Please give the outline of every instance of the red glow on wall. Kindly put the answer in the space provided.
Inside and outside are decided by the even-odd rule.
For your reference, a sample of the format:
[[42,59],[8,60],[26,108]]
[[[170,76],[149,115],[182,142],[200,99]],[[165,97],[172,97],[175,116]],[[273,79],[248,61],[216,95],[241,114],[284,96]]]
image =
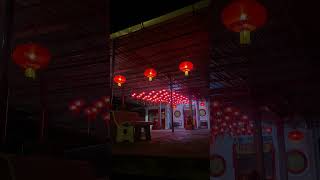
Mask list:
[[288,137],[290,140],[298,142],[304,139],[304,135],[303,132],[302,132],[298,130],[294,130],[288,133]]
[[[144,101],[150,103],[159,103],[170,104],[171,102],[170,92],[171,91],[163,89],[165,90],[154,91],[137,93],[132,93],[131,96],[134,99]],[[182,104],[187,104],[189,103],[189,99],[186,97],[178,93],[172,92],[173,105]]]
[[148,76],[149,81],[152,81],[153,78],[156,77],[157,73],[155,69],[151,68],[149,68],[145,70],[144,74],[147,78]]

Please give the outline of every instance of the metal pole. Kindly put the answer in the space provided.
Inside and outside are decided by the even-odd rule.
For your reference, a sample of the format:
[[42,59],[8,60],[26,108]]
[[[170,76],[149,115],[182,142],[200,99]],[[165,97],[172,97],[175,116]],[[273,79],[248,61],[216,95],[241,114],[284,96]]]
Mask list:
[[11,43],[13,27],[14,4],[14,0],[6,0],[2,1],[1,7],[3,7],[0,11],[3,12],[1,22],[2,22],[0,26],[2,26],[3,31],[1,35],[2,35],[1,50],[0,54],[1,68],[0,73],[1,71],[0,78],[1,82],[0,89],[0,124],[2,140],[3,145],[6,141],[7,126],[8,116],[8,98],[9,94],[8,73],[8,63],[10,59],[11,53]]
[[88,118],[87,122],[88,120],[87,127],[88,125],[87,129],[87,133],[89,137],[90,135],[90,128],[91,130],[90,124],[91,126],[90,122],[90,118]]
[[174,126],[173,117],[174,119],[173,114],[173,82],[172,78],[174,77],[170,76],[170,102],[171,100],[170,104],[171,118],[171,122],[172,132],[174,132]]
[[44,74],[41,74],[40,77],[40,85],[41,103],[41,122],[40,137],[40,141],[42,144],[45,140],[45,131],[47,124],[47,92],[47,83],[45,79]]
[[256,163],[257,170],[259,174],[259,178],[260,180],[264,180],[264,158],[263,145],[262,126],[261,117],[261,113],[258,108],[259,106],[256,104],[255,103],[252,107],[253,113],[252,113],[254,121],[254,130],[255,128],[254,135],[254,141],[256,152],[256,157],[257,165]]
[[111,97],[110,101],[112,105],[114,95],[113,80],[114,73],[115,59],[115,50],[116,44],[115,40],[112,40],[112,47],[111,45],[112,49],[111,51],[112,55],[111,53],[110,64],[110,83],[111,93]]
[[197,124],[196,128],[200,128],[201,123],[200,125],[201,121],[200,120],[200,103],[199,99],[197,99],[196,104],[197,106],[196,111],[196,115],[197,119],[196,120]]
[[279,152],[279,157],[284,157],[278,162],[280,163],[279,166],[280,179],[283,180],[288,180],[287,162],[286,153],[285,141],[284,132],[284,123],[282,119],[280,119],[277,123],[277,132]]
[[162,120],[161,107],[161,103],[160,101],[159,108],[159,119],[160,129],[162,129]]
[[190,92],[189,95],[189,100],[190,114],[191,121],[192,131],[194,128],[194,124],[193,113],[192,100],[192,96]]

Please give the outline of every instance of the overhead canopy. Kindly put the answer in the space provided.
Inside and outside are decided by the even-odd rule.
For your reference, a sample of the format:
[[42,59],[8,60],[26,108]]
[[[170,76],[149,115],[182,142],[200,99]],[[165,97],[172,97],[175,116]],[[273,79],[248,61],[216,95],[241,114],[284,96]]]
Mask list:
[[[186,8],[184,13],[172,13],[173,19],[168,15],[163,16],[165,20],[164,22],[161,18],[154,20],[160,23],[153,23],[153,20],[149,21],[150,26],[139,28],[130,33],[125,30],[123,31],[125,35],[119,37],[116,32],[112,40],[114,55],[114,75],[120,74],[126,77],[127,81],[120,89],[114,85],[115,96],[122,93],[129,95],[134,92],[137,93],[144,91],[161,90],[170,88],[170,82],[172,81],[174,91],[186,95],[190,93],[199,97],[204,97],[208,96],[208,86],[209,82],[208,75],[209,53],[208,14],[208,1],[203,1],[202,6],[194,11],[189,11]],[[183,72],[179,71],[179,64],[186,60],[191,61],[194,65],[194,70],[191,71],[189,77],[185,77]],[[157,71],[157,75],[151,83],[144,75],[144,71],[148,68],[153,68]]]

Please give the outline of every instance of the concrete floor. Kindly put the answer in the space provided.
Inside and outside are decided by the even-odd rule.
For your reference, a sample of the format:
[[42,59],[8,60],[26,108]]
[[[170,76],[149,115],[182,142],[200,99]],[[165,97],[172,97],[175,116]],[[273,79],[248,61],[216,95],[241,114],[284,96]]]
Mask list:
[[176,129],[173,133],[169,130],[152,130],[152,141],[143,141],[132,143],[123,143],[113,144],[112,149],[113,155],[130,155],[153,156],[180,157],[201,158],[205,158],[209,157],[209,130],[204,129],[194,130],[184,130]]
[[152,141],[144,141],[132,143],[121,143],[112,145],[113,156],[112,157],[112,173],[125,177],[138,177],[142,179],[146,179],[181,180],[179,179],[189,180],[209,179],[209,170],[210,166],[209,159],[209,130],[177,130],[173,133],[169,130],[152,130]]

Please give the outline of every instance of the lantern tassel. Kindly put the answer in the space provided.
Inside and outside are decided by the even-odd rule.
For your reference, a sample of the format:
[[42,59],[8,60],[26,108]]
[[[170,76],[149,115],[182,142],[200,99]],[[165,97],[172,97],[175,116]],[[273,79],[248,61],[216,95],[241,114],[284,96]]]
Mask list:
[[118,86],[121,87],[121,83],[118,83]]
[[188,76],[189,75],[189,71],[185,71],[185,76]]
[[244,30],[240,31],[240,44],[250,44],[251,41],[250,36],[250,31],[248,30]]
[[149,81],[152,81],[152,77],[149,77]]
[[32,68],[26,68],[25,72],[25,76],[28,78],[35,79],[36,75],[35,70]]

